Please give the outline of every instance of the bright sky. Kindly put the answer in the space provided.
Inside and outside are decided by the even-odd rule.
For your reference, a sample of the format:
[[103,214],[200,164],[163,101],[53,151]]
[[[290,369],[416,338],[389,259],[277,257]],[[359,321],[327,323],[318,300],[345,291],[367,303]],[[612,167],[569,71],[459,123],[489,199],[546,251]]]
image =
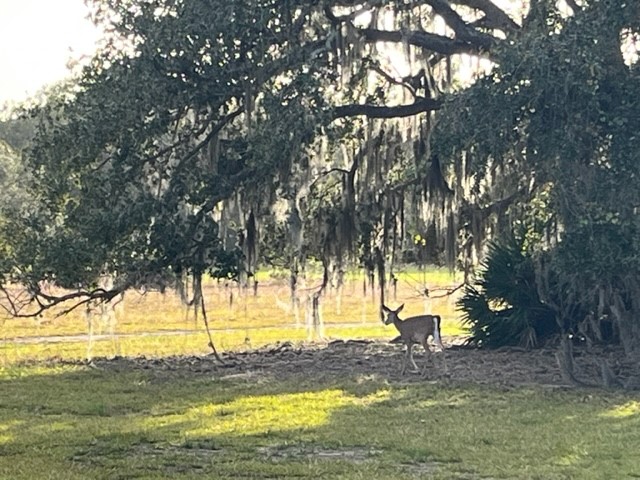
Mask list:
[[7,101],[21,101],[34,94],[44,86],[62,79],[69,74],[66,64],[71,59],[79,59],[82,55],[90,54],[94,51],[99,32],[87,17],[88,9],[82,0],[0,0],[0,107]]

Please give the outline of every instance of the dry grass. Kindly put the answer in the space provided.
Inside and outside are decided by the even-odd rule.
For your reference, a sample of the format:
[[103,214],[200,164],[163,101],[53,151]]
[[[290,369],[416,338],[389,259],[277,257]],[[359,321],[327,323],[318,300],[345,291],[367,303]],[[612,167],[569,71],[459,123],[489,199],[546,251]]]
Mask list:
[[[115,307],[115,317],[101,318],[98,314],[92,317],[92,341],[87,343],[89,328],[84,310],[78,309],[60,318],[52,314],[41,317],[23,319],[3,318],[0,340],[0,360],[5,365],[24,360],[56,357],[77,359],[89,356],[202,354],[210,351],[203,321],[183,305],[174,291],[162,294],[157,292],[127,292],[123,303]],[[223,351],[256,347],[279,341],[300,341],[318,338],[317,332],[308,331],[305,318],[309,295],[317,289],[318,280],[313,277],[299,288],[300,305],[297,312],[292,307],[287,280],[277,272],[263,272],[257,277],[259,282],[256,295],[252,289],[240,289],[235,283],[207,282],[204,289],[209,321],[217,348]],[[329,288],[320,303],[325,326],[321,336],[326,339],[395,337],[394,328],[381,326],[378,309],[379,293],[365,286],[363,276],[352,274],[341,292]],[[456,295],[446,296],[444,290],[456,284],[456,279],[448,271],[400,272],[396,291],[387,291],[388,304],[406,303],[404,314],[408,316],[430,311],[442,314],[444,335],[463,333],[454,309]],[[431,291],[431,299],[421,295],[425,287]],[[53,336],[67,337],[58,339],[46,338]]]

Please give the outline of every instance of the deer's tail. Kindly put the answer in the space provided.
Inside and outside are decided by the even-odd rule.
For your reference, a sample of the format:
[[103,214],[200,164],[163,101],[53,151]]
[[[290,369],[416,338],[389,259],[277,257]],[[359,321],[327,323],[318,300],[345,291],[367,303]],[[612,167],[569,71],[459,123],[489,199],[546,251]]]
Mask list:
[[434,332],[433,334],[435,343],[441,348],[445,348],[442,346],[441,333],[441,316],[439,315],[435,315],[433,316],[434,322]]

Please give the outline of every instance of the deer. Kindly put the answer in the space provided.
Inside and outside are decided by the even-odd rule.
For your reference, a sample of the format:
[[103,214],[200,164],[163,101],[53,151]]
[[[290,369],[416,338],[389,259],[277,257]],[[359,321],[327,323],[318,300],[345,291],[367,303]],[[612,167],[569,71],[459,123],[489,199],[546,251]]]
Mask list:
[[[383,304],[382,309],[388,316],[382,321],[386,325],[393,323],[396,328],[400,333],[400,336],[392,340],[391,343],[404,343],[406,346],[406,353],[404,357],[400,375],[404,375],[408,361],[411,362],[415,372],[419,371],[418,367],[414,361],[412,349],[414,344],[422,344],[428,357],[431,357],[431,350],[428,343],[428,338],[432,336],[437,346],[444,352],[444,347],[442,343],[440,331],[441,317],[438,315],[432,315],[428,314],[410,317],[404,320],[400,319],[398,315],[404,308],[404,303],[394,311]],[[425,374],[426,362],[421,374]],[[446,359],[443,358],[445,362],[444,364],[446,369]]]

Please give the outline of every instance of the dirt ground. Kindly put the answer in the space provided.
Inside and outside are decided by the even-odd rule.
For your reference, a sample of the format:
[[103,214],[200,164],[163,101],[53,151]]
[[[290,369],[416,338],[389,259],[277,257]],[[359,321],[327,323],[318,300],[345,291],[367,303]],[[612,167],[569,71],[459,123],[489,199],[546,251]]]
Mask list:
[[[551,347],[528,351],[516,348],[485,350],[464,346],[462,338],[444,338],[445,352],[434,352],[428,360],[420,346],[414,346],[414,357],[419,367],[427,366],[423,374],[410,372],[410,366],[404,376],[400,375],[405,346],[381,341],[343,341],[298,345],[287,342],[250,351],[221,353],[222,364],[213,355],[158,358],[130,358],[94,359],[90,362],[92,366],[113,371],[138,369],[168,371],[177,375],[196,374],[210,374],[217,378],[252,377],[283,380],[303,376],[326,380],[332,377],[365,376],[374,375],[392,380],[409,382],[442,381],[457,384],[473,384],[512,387],[534,385],[553,387],[570,386],[563,380],[555,358],[556,349]],[[638,373],[638,365],[627,361],[619,349],[611,348],[588,352],[579,348],[574,351],[576,376],[585,382],[600,383],[600,360],[605,359],[612,371],[622,379]]]

